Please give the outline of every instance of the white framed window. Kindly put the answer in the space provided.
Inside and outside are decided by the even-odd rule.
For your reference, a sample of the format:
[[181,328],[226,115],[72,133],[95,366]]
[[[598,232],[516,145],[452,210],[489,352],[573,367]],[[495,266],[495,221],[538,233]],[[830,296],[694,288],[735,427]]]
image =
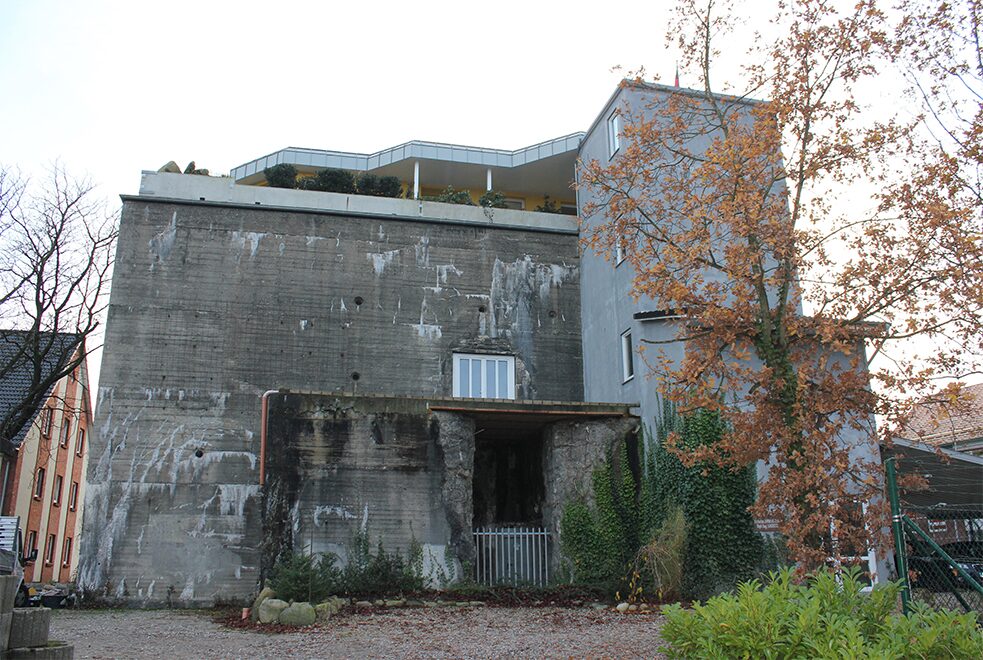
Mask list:
[[631,330],[626,330],[621,336],[622,363],[623,371],[623,382],[627,382],[634,378],[633,353],[633,347]]
[[621,119],[619,111],[616,110],[609,115],[607,122],[607,129],[609,152],[609,158],[614,156],[618,152],[620,148]]
[[617,238],[615,249],[616,266],[621,264],[626,259],[626,241],[623,235],[619,234]]
[[30,530],[28,536],[25,555],[28,556],[30,555],[38,549],[38,532],[35,530]]
[[471,354],[455,353],[453,357],[453,396],[467,398],[484,398],[515,399],[515,360],[513,356],[484,354]]
[[75,451],[77,456],[82,456],[84,451],[85,443],[85,429],[79,428],[77,435],[76,442],[76,446]]

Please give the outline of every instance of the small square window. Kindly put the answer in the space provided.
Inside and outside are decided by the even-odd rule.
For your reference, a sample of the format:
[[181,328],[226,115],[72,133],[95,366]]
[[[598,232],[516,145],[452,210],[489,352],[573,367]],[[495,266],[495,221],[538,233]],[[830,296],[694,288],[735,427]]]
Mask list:
[[621,335],[622,360],[623,374],[623,382],[627,382],[634,377],[633,356],[633,350],[632,335],[630,329]]
[[41,499],[44,490],[45,480],[45,476],[46,472],[44,467],[39,467],[36,472],[36,476],[34,494],[34,499]]
[[515,399],[515,363],[514,356],[481,354],[453,354],[453,397]]
[[609,117],[607,121],[607,129],[609,152],[609,157],[613,157],[620,149],[621,128],[621,119],[619,111],[614,111]]

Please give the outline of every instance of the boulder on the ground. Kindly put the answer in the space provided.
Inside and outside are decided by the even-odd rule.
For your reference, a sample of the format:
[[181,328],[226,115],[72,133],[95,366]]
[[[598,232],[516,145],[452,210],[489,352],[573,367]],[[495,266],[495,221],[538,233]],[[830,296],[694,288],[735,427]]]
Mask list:
[[316,620],[316,615],[315,608],[308,602],[301,602],[290,605],[279,614],[279,623],[286,625],[297,626],[306,626],[313,625]]
[[260,607],[264,601],[275,596],[275,591],[270,587],[266,587],[260,591],[253,603],[251,609],[251,619],[254,621],[258,620]]
[[330,602],[324,602],[314,606],[316,623],[324,623],[328,621],[335,612],[333,604]]
[[281,613],[289,607],[288,603],[282,600],[274,598],[266,598],[260,606],[258,615],[260,623],[276,623],[279,619]]

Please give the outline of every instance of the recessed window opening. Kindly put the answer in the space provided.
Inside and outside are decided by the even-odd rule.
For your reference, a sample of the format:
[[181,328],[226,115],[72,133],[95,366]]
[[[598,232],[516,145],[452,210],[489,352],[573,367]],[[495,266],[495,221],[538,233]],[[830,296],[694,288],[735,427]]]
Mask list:
[[38,468],[37,470],[35,483],[34,498],[37,499],[41,499],[43,493],[45,482],[45,475],[46,473],[45,468]]
[[71,420],[66,417],[63,421],[63,426],[62,428],[60,445],[65,448],[67,448],[70,440],[71,432]]
[[72,541],[72,537],[66,537],[63,545],[62,562],[62,566],[69,566],[71,561]]
[[634,377],[633,352],[632,334],[630,330],[627,330],[621,336],[622,361],[623,373],[623,382],[627,382]]
[[52,504],[56,506],[60,506],[64,479],[62,475],[56,475],[53,488],[52,500]]
[[85,443],[85,429],[79,428],[77,435],[75,452],[77,456],[82,456],[84,451]]
[[56,541],[56,536],[53,534],[49,534],[45,550],[45,556],[44,558],[45,564],[49,565],[53,563]]
[[515,210],[525,210],[525,200],[520,198],[504,198],[503,203],[505,208]]
[[69,504],[69,508],[73,511],[77,509],[78,500],[79,484],[78,482],[73,482],[70,489]]
[[459,353],[453,355],[453,396],[467,398],[484,398],[515,399],[515,361],[513,356],[482,354],[467,354]]
[[609,117],[607,121],[607,128],[609,152],[609,157],[613,157],[619,151],[620,147],[621,119],[619,111],[615,110]]

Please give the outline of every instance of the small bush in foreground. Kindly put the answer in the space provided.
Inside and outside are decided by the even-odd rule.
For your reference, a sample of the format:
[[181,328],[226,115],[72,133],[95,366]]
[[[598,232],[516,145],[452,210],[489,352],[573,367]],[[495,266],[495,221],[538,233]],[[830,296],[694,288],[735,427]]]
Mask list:
[[917,607],[907,618],[897,613],[899,586],[895,584],[879,586],[867,595],[860,592],[863,587],[856,570],[846,573],[839,582],[829,570],[821,570],[803,584],[797,584],[790,569],[771,574],[771,582],[764,586],[756,580],[740,584],[736,593],[720,595],[688,611],[677,605],[665,608],[666,620],[661,632],[669,646],[665,650],[674,658],[983,658],[983,636],[973,615],[931,610],[925,606]]

